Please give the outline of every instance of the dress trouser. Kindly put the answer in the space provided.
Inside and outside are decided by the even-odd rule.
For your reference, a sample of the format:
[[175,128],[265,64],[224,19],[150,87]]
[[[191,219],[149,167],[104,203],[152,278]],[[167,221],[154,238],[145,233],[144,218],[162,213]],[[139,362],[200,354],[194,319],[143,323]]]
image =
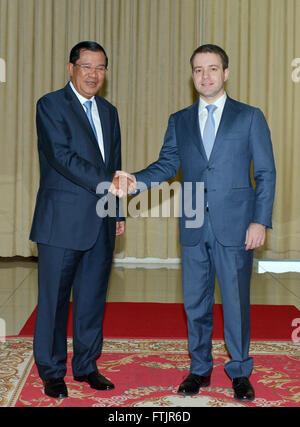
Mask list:
[[74,376],[87,375],[97,369],[96,361],[100,354],[103,340],[102,331],[102,323],[113,253],[108,237],[106,224],[103,223],[96,242],[92,248],[86,251],[79,251],[55,247],[43,244],[38,244],[39,290],[38,305],[34,341],[34,354],[40,377],[44,379],[64,377],[66,373],[67,345],[67,323],[71,290],[73,285],[73,352],[72,367]]
[[231,359],[224,367],[230,378],[249,376],[253,368],[253,359],[248,357],[250,342],[250,284],[253,261],[253,250],[245,251],[245,244],[240,247],[224,247],[216,239],[213,232],[209,216],[209,212],[205,212],[204,225],[205,238],[203,243],[195,246],[182,246],[182,255],[183,296],[188,325],[188,338],[191,361],[190,373],[206,376],[211,374],[213,368],[212,347],[213,314],[215,279],[215,275],[217,274],[222,299],[224,319],[224,332],[225,340]]

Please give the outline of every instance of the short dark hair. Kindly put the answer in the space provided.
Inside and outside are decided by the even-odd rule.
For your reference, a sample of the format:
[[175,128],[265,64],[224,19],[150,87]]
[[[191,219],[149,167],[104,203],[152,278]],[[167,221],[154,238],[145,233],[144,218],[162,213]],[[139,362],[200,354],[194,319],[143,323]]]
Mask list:
[[192,69],[195,56],[199,53],[213,53],[217,54],[221,57],[223,69],[227,69],[229,65],[229,60],[228,56],[224,50],[220,47],[216,45],[210,44],[206,44],[197,48],[193,53],[190,59],[190,62]]
[[108,63],[108,58],[104,49],[101,45],[96,42],[92,41],[82,41],[74,46],[71,50],[69,60],[69,62],[75,65],[77,61],[80,57],[80,54],[82,50],[87,50],[95,52],[103,52],[105,56],[106,63],[105,65],[107,69]]

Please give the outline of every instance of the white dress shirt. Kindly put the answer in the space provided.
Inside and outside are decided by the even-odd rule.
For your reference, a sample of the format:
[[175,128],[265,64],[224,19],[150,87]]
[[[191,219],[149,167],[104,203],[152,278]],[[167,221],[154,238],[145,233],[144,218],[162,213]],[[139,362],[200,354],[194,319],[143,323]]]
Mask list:
[[103,140],[103,136],[101,122],[97,105],[94,95],[92,98],[88,99],[82,96],[75,88],[72,82],[70,82],[70,85],[75,94],[80,102],[86,114],[86,108],[83,104],[87,101],[92,101],[92,107],[91,109],[92,113],[92,117],[96,130],[99,148],[102,155],[103,161],[105,161],[104,144]]
[[[227,96],[226,92],[224,92],[224,94],[213,103],[217,108],[214,112],[213,117],[214,115],[215,127],[215,134],[217,134],[223,111]],[[200,96],[199,107],[199,120],[201,135],[203,139],[203,134],[206,121],[208,116],[208,112],[206,106],[208,105]]]

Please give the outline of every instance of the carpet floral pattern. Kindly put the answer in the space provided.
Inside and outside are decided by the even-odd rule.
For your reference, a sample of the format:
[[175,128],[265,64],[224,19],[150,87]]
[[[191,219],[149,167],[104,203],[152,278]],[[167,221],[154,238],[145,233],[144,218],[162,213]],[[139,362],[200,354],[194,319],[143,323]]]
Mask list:
[[43,391],[43,385],[38,375],[32,353],[32,338],[18,337],[7,339],[5,343],[0,343],[0,406],[31,406],[116,407],[213,407],[248,406],[271,407],[300,406],[300,345],[292,342],[269,342],[253,341],[249,352],[254,359],[254,369],[251,377],[256,393],[255,402],[239,403],[234,400],[230,380],[224,372],[224,365],[229,358],[223,341],[213,341],[214,368],[210,387],[202,389],[198,395],[190,397],[181,396],[177,394],[178,385],[188,373],[190,360],[188,354],[186,340],[134,339],[108,339],[104,341],[103,353],[98,362],[99,371],[115,383],[116,387],[111,391],[98,391],[90,389],[87,384],[74,381],[71,370],[72,340],[68,338],[68,371],[65,379],[69,392],[69,398],[64,400],[52,399],[46,396]]

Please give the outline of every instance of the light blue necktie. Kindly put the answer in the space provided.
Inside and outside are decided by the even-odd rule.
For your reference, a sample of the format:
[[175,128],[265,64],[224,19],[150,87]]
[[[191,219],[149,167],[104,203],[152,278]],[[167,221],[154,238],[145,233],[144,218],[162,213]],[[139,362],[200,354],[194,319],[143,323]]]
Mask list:
[[215,137],[215,123],[213,115],[215,110],[217,109],[217,106],[213,105],[207,105],[206,108],[208,111],[208,116],[205,125],[203,133],[203,142],[207,158],[209,159],[213,148]]
[[92,118],[92,114],[91,110],[92,106],[92,101],[87,101],[83,104],[86,108],[86,113],[92,128],[96,138],[98,141],[98,138],[95,126]]

